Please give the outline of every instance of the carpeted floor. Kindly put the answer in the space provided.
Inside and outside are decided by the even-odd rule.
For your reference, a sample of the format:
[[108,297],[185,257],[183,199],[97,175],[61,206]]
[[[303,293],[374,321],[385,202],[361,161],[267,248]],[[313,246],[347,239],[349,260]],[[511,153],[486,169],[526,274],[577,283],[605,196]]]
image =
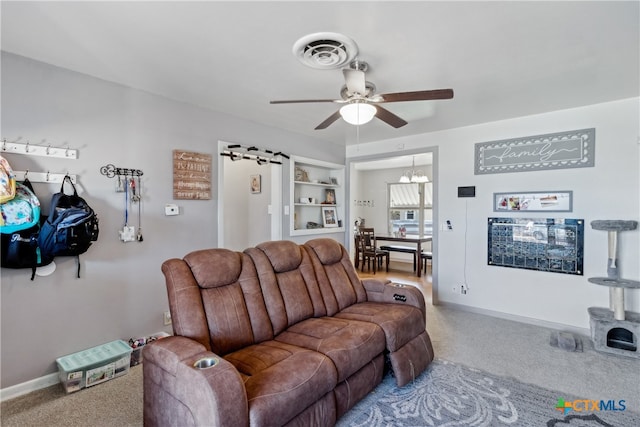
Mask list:
[[138,365],[131,368],[128,374],[89,388],[67,395],[60,384],[36,391],[28,394],[2,403],[0,413],[0,426],[5,427],[111,427],[125,427],[142,426],[143,404],[142,365]]
[[572,403],[587,397],[569,396],[510,378],[501,377],[447,361],[437,360],[410,385],[400,388],[395,385],[395,379],[389,374],[376,389],[339,420],[337,427],[468,426],[516,426],[520,427],[563,426],[597,427],[608,426],[640,426],[640,415],[623,409],[619,401],[613,407],[607,402],[606,410],[592,410],[591,401],[587,405],[587,411],[582,411],[584,403],[576,403],[576,410],[564,410],[556,409],[560,401]]

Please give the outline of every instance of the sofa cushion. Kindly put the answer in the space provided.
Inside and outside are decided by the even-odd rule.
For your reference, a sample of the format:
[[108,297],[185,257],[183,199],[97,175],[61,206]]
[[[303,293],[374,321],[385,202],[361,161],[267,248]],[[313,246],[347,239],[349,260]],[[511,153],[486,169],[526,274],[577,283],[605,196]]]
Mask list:
[[304,246],[309,256],[315,271],[318,285],[321,291],[327,315],[331,316],[349,306],[358,302],[363,302],[367,300],[366,292],[356,272],[345,248],[336,240],[325,238],[320,238],[307,241]]
[[209,288],[227,285],[237,282],[242,269],[242,262],[241,253],[226,249],[208,250],[195,251],[188,254],[184,257],[184,261],[188,264],[196,281],[201,288]]
[[414,380],[418,375],[424,371],[434,358],[434,353],[431,341],[426,329],[420,334],[397,351],[390,353],[389,357],[396,381],[397,386],[401,387]]
[[302,254],[299,245],[291,241],[268,241],[255,246],[259,249],[266,255],[276,273],[280,273],[289,271],[298,268],[302,261]]
[[246,347],[225,356],[225,359],[235,366],[243,377],[248,400],[250,425],[263,426],[283,426],[306,408],[312,405],[337,385],[337,373],[332,361],[321,353],[276,341],[266,341],[259,344]]
[[320,318],[311,318],[297,323],[275,337],[276,341],[282,342],[320,352],[324,354],[332,360],[335,365],[338,375],[338,382],[343,381],[356,372],[385,350],[385,337],[381,328],[373,323],[329,317]]
[[339,262],[343,256],[342,245],[334,239],[324,239],[320,238],[318,239],[313,239],[306,242],[306,246],[313,249],[318,258],[323,265],[333,264]]
[[[307,252],[300,246],[288,241],[275,241],[261,244],[254,248],[249,248],[244,251],[253,261],[257,272],[265,304],[275,335],[280,333],[290,326],[308,318],[326,316],[326,311],[321,294],[316,280],[315,273]],[[296,268],[290,268],[296,263]],[[280,257],[288,259],[282,261]]]
[[334,316],[338,318],[351,319],[375,323],[381,327],[385,334],[386,340],[386,347],[390,352],[394,352],[425,331],[425,322],[421,311],[417,308],[410,306],[387,303],[366,302],[355,304],[346,308]]
[[[233,252],[226,249],[206,249],[192,252],[186,255],[183,260],[173,259],[163,263],[162,270],[165,276],[175,334],[194,339],[216,354],[222,355],[254,343],[272,339],[273,334],[254,264],[248,256],[240,252]],[[231,273],[225,270],[230,269]]]

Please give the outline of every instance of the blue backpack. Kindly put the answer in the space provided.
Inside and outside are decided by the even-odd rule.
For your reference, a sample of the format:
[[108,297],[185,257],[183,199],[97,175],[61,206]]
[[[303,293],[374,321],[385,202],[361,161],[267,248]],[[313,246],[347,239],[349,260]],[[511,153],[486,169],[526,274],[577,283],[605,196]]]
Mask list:
[[[97,241],[99,232],[98,218],[94,211],[82,197],[78,196],[77,191],[69,176],[65,176],[59,193],[55,193],[52,197],[49,216],[42,224],[38,238],[38,243],[42,258],[49,259],[58,256],[76,256],[78,260],[78,270],[77,277],[80,278],[80,268],[79,255],[87,251],[93,242]],[[73,189],[73,195],[64,194],[64,185],[67,180]]]

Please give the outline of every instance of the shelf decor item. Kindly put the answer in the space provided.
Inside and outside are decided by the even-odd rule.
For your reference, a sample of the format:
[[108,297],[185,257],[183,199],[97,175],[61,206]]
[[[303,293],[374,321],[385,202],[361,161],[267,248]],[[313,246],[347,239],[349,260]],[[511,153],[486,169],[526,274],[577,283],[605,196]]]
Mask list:
[[336,203],[336,197],[335,190],[333,189],[326,189],[325,192],[325,204],[335,205]]
[[304,169],[300,167],[296,166],[295,169],[295,181],[302,182],[309,182],[308,172]]
[[336,208],[334,207],[322,207],[322,218],[324,227],[338,227],[338,222]]

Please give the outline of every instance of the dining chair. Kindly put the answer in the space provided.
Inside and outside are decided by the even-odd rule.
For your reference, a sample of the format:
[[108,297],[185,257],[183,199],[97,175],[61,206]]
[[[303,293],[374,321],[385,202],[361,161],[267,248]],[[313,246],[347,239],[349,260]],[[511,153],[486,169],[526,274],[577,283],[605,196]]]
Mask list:
[[361,240],[359,232],[354,235],[354,244],[355,252],[354,261],[354,265],[356,269],[357,270],[360,264],[361,258]]
[[[431,251],[423,251],[421,255],[422,260],[422,264],[424,268],[424,274],[426,275],[427,273],[428,263],[432,263],[433,256]],[[433,269],[433,264],[432,267]]]
[[362,260],[361,271],[364,271],[365,262],[369,271],[371,268],[371,261],[373,261],[373,273],[375,274],[377,265],[381,265],[383,257],[386,262],[386,270],[388,273],[389,263],[389,251],[380,250],[376,248],[375,232],[373,228],[360,228],[360,239]]

